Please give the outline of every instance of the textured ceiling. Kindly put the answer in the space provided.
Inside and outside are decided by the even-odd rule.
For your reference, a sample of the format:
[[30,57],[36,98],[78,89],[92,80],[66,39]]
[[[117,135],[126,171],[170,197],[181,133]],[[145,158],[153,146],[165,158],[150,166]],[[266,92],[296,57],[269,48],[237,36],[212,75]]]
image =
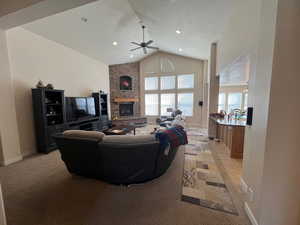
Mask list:
[[[133,58],[130,57],[131,53],[129,50],[133,47],[130,43],[132,41],[140,42],[142,38],[140,24],[140,20],[147,26],[146,39],[150,39],[154,40],[154,46],[160,47],[160,50],[201,59],[207,59],[209,55],[210,43],[217,40],[220,36],[229,18],[232,0],[127,0],[100,0],[95,2],[42,19],[23,26],[25,28],[48,39],[55,41],[91,57],[102,61],[107,64],[116,64],[139,60],[145,56],[142,51],[133,52]],[[176,28],[182,31],[181,35],[176,34]],[[112,45],[112,41],[118,41],[117,47]],[[86,18],[87,22],[82,21],[82,18]],[[177,51],[181,48],[182,52]]]

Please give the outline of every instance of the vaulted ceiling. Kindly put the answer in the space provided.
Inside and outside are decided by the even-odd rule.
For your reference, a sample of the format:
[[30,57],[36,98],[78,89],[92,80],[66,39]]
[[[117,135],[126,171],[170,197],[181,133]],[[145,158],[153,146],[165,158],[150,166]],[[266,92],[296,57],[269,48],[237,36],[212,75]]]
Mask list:
[[[139,60],[145,56],[142,50],[132,52],[128,51],[135,46],[130,44],[131,41],[140,42],[142,38],[141,27],[141,22],[147,27],[146,34],[146,40],[150,39],[154,40],[153,46],[159,47],[160,50],[200,59],[207,59],[209,55],[210,43],[217,40],[221,35],[225,27],[229,17],[232,5],[232,0],[98,0],[98,1],[45,18],[33,22],[22,26],[28,30],[76,50],[86,55],[99,60],[107,64],[116,64],[129,62]],[[180,30],[182,34],[177,34],[175,30]],[[112,42],[117,42],[117,45],[113,45]]]

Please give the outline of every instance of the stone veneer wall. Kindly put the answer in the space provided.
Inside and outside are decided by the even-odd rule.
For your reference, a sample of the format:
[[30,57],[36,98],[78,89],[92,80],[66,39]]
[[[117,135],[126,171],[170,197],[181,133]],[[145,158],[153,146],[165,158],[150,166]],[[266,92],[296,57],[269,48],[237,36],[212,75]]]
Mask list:
[[[112,118],[116,117],[120,118],[119,113],[119,103],[114,102],[115,97],[116,98],[138,98],[139,102],[135,102],[134,105],[134,117],[140,116],[140,68],[139,62],[134,62],[136,63],[130,63],[114,65],[109,66],[110,91],[111,110],[111,114]],[[124,91],[125,90],[120,91],[120,77],[125,75],[129,75],[132,79],[132,90]],[[121,118],[125,118],[127,117],[123,117]]]

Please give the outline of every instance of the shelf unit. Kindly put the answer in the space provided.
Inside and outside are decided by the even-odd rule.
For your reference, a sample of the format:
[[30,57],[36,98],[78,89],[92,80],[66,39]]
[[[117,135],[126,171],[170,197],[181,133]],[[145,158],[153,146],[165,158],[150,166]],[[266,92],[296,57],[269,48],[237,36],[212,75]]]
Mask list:
[[109,126],[108,108],[108,95],[104,93],[100,92],[94,92],[93,94],[92,92],[92,97],[94,97],[95,101],[95,105],[99,107],[96,107],[96,115],[99,116],[100,122],[101,120],[102,129],[104,130],[108,128]]
[[32,96],[35,127],[36,133],[37,147],[39,152],[47,153],[55,149],[56,149],[56,145],[51,135],[62,132],[66,129],[65,124],[64,101],[64,90],[54,90],[43,88],[33,88],[32,91]]
[[66,121],[65,102],[64,90],[54,90],[43,88],[33,88],[32,91],[33,111],[34,115],[34,120],[36,135],[36,139],[38,152],[44,153],[48,153],[53,150],[57,149],[56,143],[52,137],[57,133],[61,133],[66,130],[81,130],[98,131],[102,131],[108,128],[109,124],[108,115],[108,98],[107,94],[101,93],[93,93],[92,96],[94,97],[96,110],[96,117],[91,119],[68,122]]

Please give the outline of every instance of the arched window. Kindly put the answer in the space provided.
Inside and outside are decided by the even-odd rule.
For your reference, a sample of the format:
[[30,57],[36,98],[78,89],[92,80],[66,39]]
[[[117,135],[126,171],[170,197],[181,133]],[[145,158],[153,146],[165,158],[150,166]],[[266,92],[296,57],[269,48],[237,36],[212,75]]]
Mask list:
[[130,76],[124,75],[125,76],[121,76],[120,79],[120,90],[132,90],[132,78]]

